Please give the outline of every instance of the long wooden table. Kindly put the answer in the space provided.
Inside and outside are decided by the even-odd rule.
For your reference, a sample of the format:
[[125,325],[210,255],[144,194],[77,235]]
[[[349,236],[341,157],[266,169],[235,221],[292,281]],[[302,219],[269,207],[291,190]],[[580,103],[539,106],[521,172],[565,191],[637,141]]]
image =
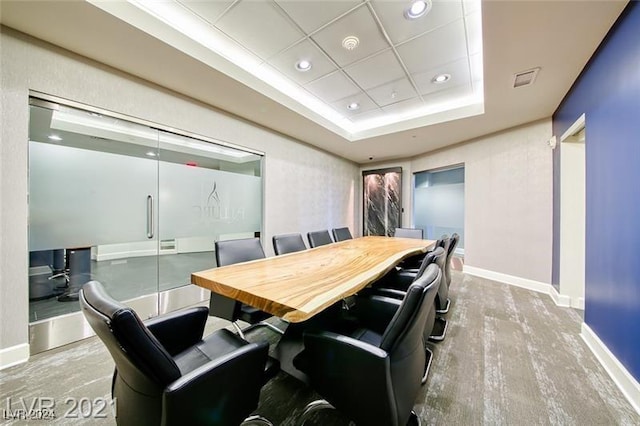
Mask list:
[[424,252],[433,245],[435,241],[414,239],[370,236],[348,240],[299,252],[197,272],[191,275],[191,282],[214,292],[250,305],[293,323],[305,321],[336,302],[357,292],[382,276],[405,258]]

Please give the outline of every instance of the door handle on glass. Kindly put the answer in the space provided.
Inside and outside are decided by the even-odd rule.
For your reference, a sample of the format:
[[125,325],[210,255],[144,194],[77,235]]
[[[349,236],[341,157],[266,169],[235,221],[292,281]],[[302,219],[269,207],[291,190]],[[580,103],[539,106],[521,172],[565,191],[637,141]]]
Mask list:
[[147,197],[147,238],[151,239],[154,237],[153,230],[153,197],[149,194]]

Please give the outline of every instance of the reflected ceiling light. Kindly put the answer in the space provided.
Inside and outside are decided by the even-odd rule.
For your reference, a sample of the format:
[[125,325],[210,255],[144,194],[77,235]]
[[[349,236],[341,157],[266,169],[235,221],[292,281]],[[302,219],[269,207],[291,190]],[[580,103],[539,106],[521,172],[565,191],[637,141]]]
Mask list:
[[102,115],[98,113],[94,112],[90,112],[90,115],[96,117],[102,117]]
[[150,151],[146,153],[147,156],[154,157],[156,156],[156,153],[152,151]]
[[347,50],[351,51],[357,48],[359,44],[359,40],[358,37],[354,36],[348,36],[344,38],[342,42],[342,46]]
[[360,106],[359,103],[355,102],[351,102],[347,107],[347,109],[353,111],[358,110]]
[[63,139],[63,138],[57,135],[50,135],[49,134],[48,139],[55,141],[62,141]]
[[305,72],[311,69],[312,65],[310,61],[306,60],[301,60],[297,62],[295,66],[297,70],[301,72]]
[[447,82],[451,77],[451,75],[449,74],[438,74],[440,75],[436,75],[432,80],[432,83],[441,84]]
[[432,0],[415,0],[404,10],[404,15],[406,19],[416,19],[421,17],[427,14],[431,10],[432,6]]

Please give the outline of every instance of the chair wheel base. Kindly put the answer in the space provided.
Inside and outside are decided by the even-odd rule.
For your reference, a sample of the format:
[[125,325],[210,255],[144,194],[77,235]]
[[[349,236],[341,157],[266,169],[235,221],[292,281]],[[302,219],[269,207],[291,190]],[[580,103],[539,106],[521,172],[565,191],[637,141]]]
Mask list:
[[421,421],[420,419],[415,412],[416,411],[412,411],[410,415],[409,419],[407,422],[407,426],[421,426]]
[[437,310],[436,311],[437,314],[447,314],[449,310],[451,303],[450,299],[447,299],[446,304],[446,305],[444,308]]
[[432,363],[433,357],[433,353],[429,348],[425,347],[426,357],[424,372],[423,376],[421,380],[421,384],[423,385],[426,383],[430,369]]
[[447,331],[448,323],[444,318],[438,317],[437,316],[432,333],[434,333],[429,336],[429,340],[437,342],[444,340]]
[[261,416],[257,415],[252,415],[244,420],[240,425],[241,426],[273,426],[273,424],[267,419]]
[[327,401],[323,399],[317,400],[311,402],[304,408],[302,413],[299,417],[297,423],[301,426],[303,426],[305,422],[308,418],[308,416],[315,412],[326,409],[336,409]]

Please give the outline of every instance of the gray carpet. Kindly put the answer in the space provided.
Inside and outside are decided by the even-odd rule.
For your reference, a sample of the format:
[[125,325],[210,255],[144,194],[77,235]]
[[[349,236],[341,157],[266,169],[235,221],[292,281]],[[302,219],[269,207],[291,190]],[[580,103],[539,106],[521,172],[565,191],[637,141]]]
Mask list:
[[[449,328],[446,340],[433,346],[435,355],[429,379],[416,402],[416,410],[425,424],[480,425],[639,425],[640,419],[579,336],[581,320],[580,314],[572,309],[557,307],[547,295],[541,294],[454,272],[451,294],[452,304],[449,314]],[[59,417],[68,406],[63,403],[67,397],[108,397],[113,364],[107,351],[99,340],[92,338],[84,341],[33,356],[29,363],[0,372],[0,411],[5,408],[7,396],[16,401],[21,397],[27,401],[36,396],[53,397],[56,402],[56,412]],[[294,379],[281,372],[262,392],[260,405],[257,411],[279,425],[293,425],[302,408],[318,396]],[[325,410],[316,414],[309,424],[322,425],[345,425],[349,422],[338,413]],[[94,419],[74,420],[59,418],[54,423],[73,424],[115,424],[110,414],[108,419],[100,421]],[[224,321],[211,319],[207,331],[227,325]],[[260,339],[271,332],[258,330],[249,339]]]

